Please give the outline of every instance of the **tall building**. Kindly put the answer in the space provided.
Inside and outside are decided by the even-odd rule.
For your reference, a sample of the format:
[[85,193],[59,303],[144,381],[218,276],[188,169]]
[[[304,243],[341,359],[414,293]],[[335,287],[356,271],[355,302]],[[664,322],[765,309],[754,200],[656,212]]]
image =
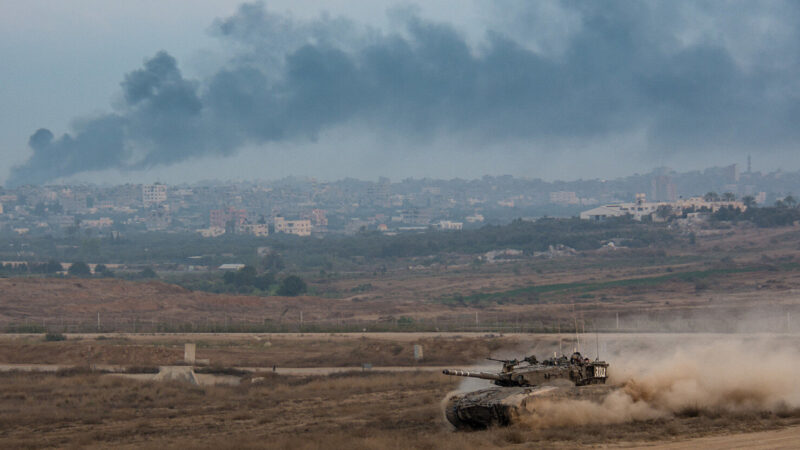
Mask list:
[[677,196],[676,191],[676,187],[669,175],[657,175],[652,178],[651,183],[651,198],[653,201],[662,202],[666,201],[671,202],[676,200]]
[[723,168],[724,172],[723,171],[726,180],[729,184],[738,182],[740,178],[737,164],[733,164]]
[[151,185],[142,185],[142,202],[145,207],[166,202],[167,198],[167,186],[159,183]]

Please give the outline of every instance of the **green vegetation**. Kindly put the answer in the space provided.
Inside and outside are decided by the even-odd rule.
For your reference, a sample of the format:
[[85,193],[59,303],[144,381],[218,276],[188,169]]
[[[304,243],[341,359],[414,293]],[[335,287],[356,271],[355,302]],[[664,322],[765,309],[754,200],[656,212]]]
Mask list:
[[278,295],[287,296],[297,296],[302,294],[307,291],[307,285],[299,276],[291,275],[284,278],[281,282],[280,286],[277,291]]
[[[353,236],[332,235],[317,239],[285,235],[262,237],[239,235],[225,235],[215,238],[203,238],[193,233],[143,233],[111,237],[84,237],[79,235],[62,237],[42,236],[8,236],[8,245],[0,249],[0,259],[13,260],[18,259],[18,249],[23,248],[36,259],[59,261],[85,261],[106,263],[160,265],[178,264],[212,267],[225,263],[241,263],[262,268],[273,273],[285,270],[298,271],[341,271],[371,265],[381,268],[384,262],[404,258],[440,256],[451,254],[478,255],[492,250],[512,248],[531,254],[560,244],[580,251],[596,249],[610,241],[629,247],[662,246],[676,241],[678,234],[662,224],[646,224],[635,222],[628,218],[619,218],[598,223],[577,219],[558,219],[547,218],[534,221],[516,220],[506,225],[488,225],[479,229],[454,232],[427,231],[420,233],[405,233],[389,236],[376,232],[366,232]],[[261,259],[256,252],[260,246],[270,251]],[[36,268],[50,274],[58,268],[49,264],[47,268]],[[30,265],[25,272],[35,273]]]
[[66,340],[66,336],[60,333],[54,333],[50,332],[45,334],[45,341],[52,342],[58,341],[62,341]]
[[[671,272],[664,275],[593,282],[579,282],[529,286],[505,291],[476,294],[466,296],[460,295],[439,300],[446,304],[477,305],[508,302],[517,303],[528,303],[533,299],[538,302],[541,294],[574,294],[577,299],[585,301],[595,298],[589,292],[618,287],[629,287],[652,286],[671,281],[695,282],[695,289],[699,291],[708,287],[707,282],[702,280],[719,275],[770,270],[774,270],[774,266],[750,266],[748,267],[730,267],[684,272]],[[781,265],[781,268],[788,270],[797,270],[800,266],[795,263]]]
[[68,275],[76,277],[86,277],[91,276],[91,269],[86,263],[81,261],[78,261],[71,264],[68,270]]

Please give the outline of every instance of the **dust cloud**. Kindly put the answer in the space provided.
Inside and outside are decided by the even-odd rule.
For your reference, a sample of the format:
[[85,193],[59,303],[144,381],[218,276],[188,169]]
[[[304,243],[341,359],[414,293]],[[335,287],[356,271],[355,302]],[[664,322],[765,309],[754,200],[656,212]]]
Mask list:
[[620,423],[661,418],[707,414],[715,415],[769,411],[777,413],[791,411],[800,407],[800,351],[791,343],[777,337],[756,339],[733,336],[706,343],[696,342],[703,338],[694,338],[694,342],[662,347],[654,342],[638,350],[613,351],[607,360],[611,363],[609,383],[620,387],[597,402],[585,400],[545,398],[529,402],[520,418],[521,422],[539,428],[559,426]]

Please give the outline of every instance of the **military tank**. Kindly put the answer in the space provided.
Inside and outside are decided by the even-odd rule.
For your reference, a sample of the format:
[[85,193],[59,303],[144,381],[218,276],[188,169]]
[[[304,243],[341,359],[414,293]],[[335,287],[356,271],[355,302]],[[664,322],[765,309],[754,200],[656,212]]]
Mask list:
[[604,385],[607,379],[609,363],[598,359],[592,360],[586,358],[578,352],[574,352],[569,358],[564,355],[556,356],[540,361],[534,356],[525,357],[521,360],[507,360],[487,359],[503,363],[500,372],[478,372],[455,369],[444,369],[443,374],[491,380],[496,386],[463,394],[457,394],[448,398],[445,407],[445,415],[448,421],[458,429],[482,429],[496,425],[502,426],[510,424],[533,400],[544,397],[567,398],[598,398],[607,393],[608,389],[575,388],[593,385]]

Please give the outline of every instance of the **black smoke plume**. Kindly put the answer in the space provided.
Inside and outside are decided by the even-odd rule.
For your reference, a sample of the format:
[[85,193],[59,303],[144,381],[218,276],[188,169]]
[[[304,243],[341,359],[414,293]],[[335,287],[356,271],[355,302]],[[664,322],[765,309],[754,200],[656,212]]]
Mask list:
[[[268,12],[262,4],[244,4],[234,16],[215,22],[214,33],[236,51],[227,64],[207,79],[186,80],[174,58],[162,51],[144,62],[143,67],[127,74],[121,84],[123,103],[111,113],[75,122],[72,132],[57,138],[44,128],[30,136],[31,159],[13,170],[8,184],[41,183],[79,173],[109,169],[140,170],[208,155],[231,155],[244,145],[286,141],[315,140],[324,130],[350,124],[424,145],[437,136],[463,136],[478,152],[484,143],[526,140],[532,143],[568,139],[586,142],[612,134],[641,131],[646,137],[648,152],[690,152],[725,148],[754,151],[786,148],[798,140],[800,105],[797,88],[798,58],[796,33],[800,20],[793,3],[772,3],[780,28],[790,30],[774,53],[764,53],[748,67],[731,52],[747,42],[702,37],[687,41],[683,36],[693,29],[686,7],[721,19],[718,34],[735,37],[737,20],[731,4],[692,2],[563,1],[552,4],[579,17],[576,29],[564,38],[563,51],[551,53],[531,48],[514,30],[527,25],[510,22],[488,33],[479,46],[473,46],[451,25],[429,21],[410,11],[393,11],[397,29],[391,32],[369,29],[342,18],[323,17],[314,21],[300,21]],[[510,16],[546,21],[528,2],[496,4]],[[536,37],[536,28],[525,32]]]

